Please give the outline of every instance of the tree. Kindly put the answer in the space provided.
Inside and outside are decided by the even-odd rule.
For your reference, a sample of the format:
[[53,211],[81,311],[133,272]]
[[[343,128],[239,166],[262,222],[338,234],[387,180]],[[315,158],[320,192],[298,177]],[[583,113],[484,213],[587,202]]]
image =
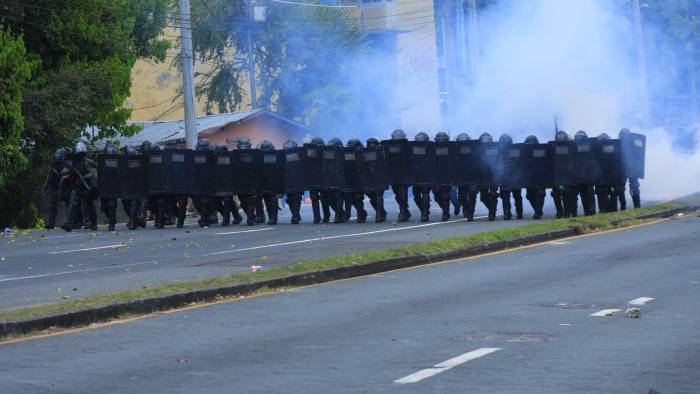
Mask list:
[[[29,60],[35,64],[31,78],[21,91],[21,109],[24,125],[18,142],[13,142],[30,164],[27,169],[14,175],[0,190],[0,226],[31,226],[36,224],[42,185],[48,168],[50,152],[59,147],[72,145],[79,137],[88,140],[111,137],[121,134],[133,134],[138,129],[125,125],[131,111],[121,106],[130,93],[130,72],[138,57],[162,61],[170,43],[158,36],[167,22],[168,0],[0,0],[0,24],[14,37],[21,37]],[[90,125],[100,129],[97,135],[86,132]]]

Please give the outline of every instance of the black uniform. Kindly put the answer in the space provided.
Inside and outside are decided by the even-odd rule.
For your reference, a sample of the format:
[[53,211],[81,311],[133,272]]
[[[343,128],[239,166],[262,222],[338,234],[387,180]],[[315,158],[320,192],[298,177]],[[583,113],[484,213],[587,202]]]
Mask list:
[[[595,215],[596,211],[595,204],[594,183],[582,181],[579,179],[575,187],[575,196],[580,196],[582,208],[585,216]],[[581,130],[576,133],[574,138],[577,144],[588,144],[588,135],[583,131]],[[576,216],[577,206],[577,201],[576,197],[569,197],[572,198],[571,204],[573,211],[572,216]],[[577,146],[579,150],[581,148]],[[583,163],[579,163],[580,166]]]
[[[457,201],[460,206],[464,217],[469,221],[473,221],[476,203],[477,201],[478,187],[476,183],[465,180],[461,181],[458,181],[457,192]],[[465,133],[460,133],[456,139],[458,142],[463,141],[472,141],[469,135]],[[470,147],[467,152],[470,156],[474,154]],[[462,166],[459,171],[463,171],[466,168]],[[461,159],[461,153],[462,152],[458,152],[459,156]],[[466,166],[470,168],[474,166]],[[454,212],[458,212],[456,208]]]
[[[215,192],[212,198],[213,215],[215,215],[217,210],[222,217],[221,225],[225,227],[231,223],[231,217],[233,217],[233,224],[241,224],[242,218],[239,212],[239,207],[234,199],[232,190],[228,189],[224,191]],[[214,148],[216,154],[224,154],[229,151],[226,145],[216,145]],[[224,165],[228,165],[230,162],[230,156],[223,156]],[[226,174],[222,176],[227,176],[232,178],[230,174]],[[220,159],[215,156],[216,161]],[[225,169],[229,167],[221,167]],[[220,185],[225,183],[222,181]]]
[[[573,180],[572,182],[565,184],[555,182],[554,186],[552,187],[551,196],[555,206],[557,218],[567,217],[575,217],[577,214],[577,199],[578,191],[575,186]],[[557,141],[569,141],[569,137],[567,133],[561,130],[556,132],[555,139]]]
[[[545,200],[546,192],[546,188],[541,188],[528,187],[526,190],[526,197],[532,207],[534,212],[533,219],[538,220],[543,217],[543,209]],[[527,144],[539,144],[537,137],[533,135],[531,135],[526,138],[524,142]]]
[[[379,190],[369,191],[365,193],[369,199],[372,207],[375,211],[375,222],[380,223],[386,221],[387,212],[384,207],[384,191],[386,188],[385,186],[383,190]],[[381,148],[380,141],[376,138],[372,137],[372,138],[367,139],[366,143],[368,148]]]
[[[107,218],[108,222],[108,231],[115,231],[116,219],[117,197],[113,195],[109,197],[100,197],[100,208]],[[103,154],[113,155],[117,154],[117,150],[114,146],[107,142],[103,150]],[[119,168],[116,169],[119,171]]]
[[[398,183],[395,181],[391,181],[391,187],[395,197],[395,199],[399,208],[398,222],[405,222],[409,220],[411,216],[408,206],[408,191],[409,183]],[[405,141],[407,140],[405,132],[401,129],[397,129],[392,132],[391,137],[392,140],[400,140]],[[408,171],[408,168],[397,169],[395,170]],[[385,155],[392,155],[389,150]]]
[[346,163],[345,174],[347,190],[343,193],[344,205],[344,212],[346,219],[350,218],[353,205],[357,213],[357,223],[365,223],[368,214],[364,208],[364,196],[359,184],[353,184],[352,179],[359,181],[359,167],[357,161],[357,156],[363,147],[360,139],[350,139],[347,143],[347,154],[352,154],[354,158]]
[[[326,192],[322,190],[321,186],[322,172],[322,156],[321,149],[325,144],[322,138],[317,136],[312,138],[310,144],[307,145],[307,155],[311,168],[309,172],[315,174],[315,178],[311,180],[311,184],[309,192],[312,208],[314,220],[314,224],[325,223],[329,223],[330,219],[330,214],[329,199]],[[323,211],[323,217],[320,216]]]
[[[275,193],[262,193],[255,196],[256,221],[260,221],[261,215],[264,222],[264,213],[262,213],[262,203],[264,203],[268,218],[267,224],[272,225],[276,225],[278,220],[278,212],[279,208],[278,197]],[[258,149],[264,152],[274,151],[275,149],[274,145],[269,140],[264,140],[258,145]]]
[[[502,201],[502,204],[504,220],[511,220],[512,216],[511,203],[510,199],[512,194],[516,212],[516,219],[523,219],[523,203],[522,199],[521,188],[517,187],[513,187],[513,185],[501,185],[500,187],[499,194]],[[509,134],[503,134],[498,140],[506,146],[513,143],[512,138]]]
[[97,197],[96,192],[96,168],[94,162],[87,158],[87,149],[83,143],[78,143],[75,148],[71,162],[62,172],[63,176],[67,177],[68,183],[70,190],[69,205],[65,222],[62,228],[67,231],[72,230],[76,215],[84,209],[89,219],[89,227],[92,231],[97,230],[97,219],[94,201]]
[[[498,192],[498,188],[494,185],[480,185],[479,189],[479,193],[481,202],[485,205],[488,210],[488,221],[494,221],[496,217],[497,211],[499,193]],[[489,143],[493,142],[492,136],[488,133],[483,133],[479,139],[480,143]]]
[[[621,210],[626,210],[625,181],[629,182],[630,193],[633,203],[634,208],[641,208],[640,193],[640,189],[639,178],[630,176],[626,176],[622,181],[622,182],[617,185],[615,189],[615,192],[619,200]],[[626,128],[622,128],[619,133],[619,138],[624,141],[626,139],[630,138],[631,131]]]
[[[449,220],[450,216],[451,193],[452,189],[452,185],[439,185],[434,187],[433,188],[433,195],[436,201],[441,208],[442,212],[441,220],[445,221]],[[435,135],[434,140],[436,143],[449,142],[449,136],[444,132],[439,132]]]
[[[421,222],[428,222],[430,214],[430,201],[431,203],[430,194],[430,187],[424,186],[416,186],[414,183],[413,188],[413,193],[414,201],[421,213]],[[429,137],[425,132],[420,132],[414,137],[414,141],[425,142],[429,142]]]
[[[340,190],[324,190],[324,198],[327,202],[330,207],[334,212],[334,223],[341,223],[346,222],[349,218],[349,214],[346,214],[344,207],[344,192]],[[328,146],[337,146],[341,148],[343,147],[342,141],[338,138],[334,137],[328,141]]]
[[62,173],[65,163],[65,149],[60,148],[53,152],[51,165],[44,188],[49,194],[49,215],[46,224],[46,229],[53,229],[55,225],[58,209],[58,205],[61,200],[61,185]]
[[[292,192],[285,184],[286,200],[291,212],[291,224],[299,224],[301,220],[301,216],[300,211],[302,202],[303,194],[303,190],[295,188]],[[298,144],[294,141],[290,139],[286,141],[283,145],[283,149],[285,150],[297,148]],[[305,183],[298,180],[300,184]],[[301,162],[297,158],[297,162]],[[297,153],[296,156],[299,156]]]

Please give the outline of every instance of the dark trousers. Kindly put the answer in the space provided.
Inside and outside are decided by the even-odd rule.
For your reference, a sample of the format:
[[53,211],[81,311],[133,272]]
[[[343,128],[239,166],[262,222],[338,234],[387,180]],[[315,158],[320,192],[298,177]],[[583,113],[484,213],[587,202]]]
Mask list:
[[459,185],[458,188],[458,200],[462,207],[463,214],[469,221],[473,220],[477,198],[478,189],[473,185]]
[[451,186],[442,186],[440,187],[433,188],[433,194],[436,201],[440,207],[442,211],[442,215],[441,219],[444,221],[449,220],[450,216],[451,196],[450,197],[451,190]]
[[426,222],[429,220],[430,210],[430,187],[417,187],[413,186],[413,195],[415,204],[417,205],[421,213],[421,221]]
[[387,213],[384,207],[384,192],[383,190],[377,191],[366,194],[370,200],[371,205],[375,211],[375,222],[384,222],[386,219]]
[[533,219],[541,219],[543,215],[544,202],[546,194],[546,190],[543,188],[527,188],[526,191],[526,197],[532,207],[534,212]]
[[145,218],[145,202],[140,199],[122,199],[121,201],[124,212],[127,214],[128,218],[127,226],[129,230],[135,230],[138,226],[145,227],[146,223]]
[[596,214],[595,203],[594,185],[587,183],[577,185],[577,194],[580,195],[582,208],[583,208],[584,215],[588,216]]
[[93,230],[97,230],[97,217],[93,197],[91,191],[81,187],[77,187],[72,189],[69,195],[69,203],[65,223],[63,227],[67,232],[74,228],[73,224],[77,221],[77,216],[82,215],[84,211],[89,220],[89,228]]
[[521,192],[521,188],[500,188],[499,194],[502,201],[502,205],[504,217],[505,220],[509,220],[512,218],[511,203],[510,199],[512,194],[516,211],[516,216],[519,220],[523,218],[523,204]]
[[100,206],[102,211],[108,219],[108,231],[114,231],[116,222],[117,198],[100,198]]
[[391,185],[392,190],[395,195],[395,199],[399,208],[398,222],[404,222],[410,219],[410,212],[408,208],[408,185]]
[[49,213],[48,218],[46,224],[46,229],[53,229],[55,226],[58,210],[58,206],[60,199],[60,192],[58,188],[50,188],[49,191]]
[[598,208],[599,213],[611,212],[611,197],[614,193],[613,188],[609,185],[595,184],[594,190],[597,202]]
[[158,195],[149,197],[149,209],[154,212],[155,219],[154,223],[156,228],[161,229],[165,227],[169,217],[174,216],[177,221],[177,227],[180,228],[184,226],[184,221],[186,216],[187,204],[188,199],[186,195]]
[[303,192],[298,192],[294,193],[286,193],[286,200],[291,212],[291,224],[298,224],[301,220],[301,216],[300,211],[302,202]]
[[364,194],[360,192],[346,192],[343,194],[344,202],[344,211],[345,217],[349,220],[351,213],[352,207],[354,206],[357,213],[357,223],[363,223],[366,221],[367,213],[364,207]]
[[[313,214],[314,218],[314,223],[321,223],[321,219],[324,223],[328,223],[330,219],[330,210],[329,205],[327,200],[323,198],[323,192],[318,189],[310,189],[310,196],[312,207]],[[323,219],[321,217],[321,209],[323,212]]]
[[486,188],[482,188],[479,190],[480,198],[481,202],[485,205],[488,210],[488,219],[491,221],[495,220],[497,211],[498,195],[498,188],[494,187],[490,187]]

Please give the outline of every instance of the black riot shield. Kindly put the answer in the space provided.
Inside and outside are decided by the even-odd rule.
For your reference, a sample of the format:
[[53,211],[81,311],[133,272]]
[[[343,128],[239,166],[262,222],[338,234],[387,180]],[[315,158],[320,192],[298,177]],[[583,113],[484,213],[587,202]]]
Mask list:
[[503,144],[499,142],[492,142],[488,143],[478,143],[478,161],[481,174],[481,181],[480,185],[494,187],[500,185],[504,171],[505,162]]
[[322,163],[323,175],[322,190],[345,190],[345,180],[343,148],[336,146],[322,146]]
[[482,175],[479,164],[478,155],[478,140],[469,140],[465,141],[456,141],[456,183],[459,185],[477,185],[483,183]]
[[596,182],[604,184],[615,185],[624,182],[624,170],[622,156],[621,141],[618,139],[607,139],[605,140],[598,140],[598,142],[595,146],[595,155],[599,165],[599,176]]
[[343,149],[344,172],[345,182],[345,190],[351,192],[357,192],[361,191],[361,186],[359,172],[359,165],[358,161],[361,150],[353,148],[346,148]]
[[168,149],[147,152],[148,160],[148,190],[149,194],[189,194],[189,183],[192,175],[193,157],[192,155],[193,151],[185,149]]
[[234,163],[232,155],[232,152],[226,151],[221,151],[219,152],[214,152],[213,161],[213,183],[214,195],[219,196],[229,196],[233,195],[234,183]]
[[213,151],[209,150],[198,150],[193,152],[193,164],[192,175],[190,182],[189,194],[197,196],[204,196],[213,194],[214,190],[214,158]]
[[101,198],[116,198],[121,197],[121,190],[122,178],[121,169],[123,157],[117,154],[100,154],[97,158],[98,180],[98,196]]
[[577,181],[576,160],[576,143],[573,141],[554,141],[549,143],[551,143],[553,147],[553,184],[559,186],[570,186],[575,185]]
[[304,144],[304,148],[307,161],[306,170],[308,177],[308,185],[309,189],[321,189],[323,181],[323,172],[322,149],[322,145],[312,144]]
[[526,154],[525,144],[521,143],[516,143],[514,144],[504,144],[503,149],[503,155],[504,159],[503,170],[501,176],[501,185],[507,189],[521,188],[525,187],[525,175],[526,170],[525,163]]
[[233,163],[233,188],[234,194],[248,195],[260,193],[260,182],[262,167],[262,151],[255,149],[239,149],[231,152],[231,156]]
[[391,139],[380,142],[384,149],[384,154],[386,163],[387,175],[389,184],[394,185],[411,185],[408,140],[404,139]]
[[122,170],[121,199],[136,199],[145,198],[148,193],[148,180],[147,173],[148,157],[140,155],[124,155],[122,159]]
[[523,187],[530,188],[551,188],[554,183],[553,157],[554,149],[553,145],[547,144],[524,144],[521,152],[522,160],[522,179]]
[[300,193],[310,189],[309,175],[308,171],[309,163],[307,155],[307,148],[304,147],[288,148],[284,150],[284,169],[283,173],[284,179],[284,193]]
[[281,150],[272,150],[270,151],[262,151],[262,165],[261,170],[262,176],[260,182],[261,193],[270,194],[282,194],[284,191],[284,177],[283,173],[284,169],[284,152]]
[[388,185],[387,168],[384,155],[384,149],[381,147],[368,147],[362,149],[359,153],[359,171],[360,187],[363,193],[369,193],[387,190]]
[[645,160],[646,136],[636,133],[630,133],[628,137],[621,139],[622,154],[625,176],[631,178],[644,178],[645,172]]
[[411,141],[409,144],[409,166],[411,178],[411,184],[415,187],[430,187],[435,185],[436,175],[434,142],[429,141]]
[[435,186],[451,186],[456,184],[457,147],[456,142],[452,141],[446,142],[434,142],[435,160]]
[[594,183],[599,177],[599,164],[596,155],[596,150],[597,139],[593,138],[588,138],[582,141],[575,141],[575,155],[576,181],[578,184],[587,183]]

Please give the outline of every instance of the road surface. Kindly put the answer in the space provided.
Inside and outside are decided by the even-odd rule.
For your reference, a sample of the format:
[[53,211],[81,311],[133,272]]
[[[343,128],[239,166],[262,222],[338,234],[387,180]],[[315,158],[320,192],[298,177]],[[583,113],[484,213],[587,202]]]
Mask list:
[[[233,393],[377,393],[381,392],[412,393],[692,393],[700,388],[700,314],[696,303],[700,297],[700,218],[693,216],[610,233],[575,238],[504,253],[376,275],[186,310],[94,329],[0,346],[0,392],[15,393]],[[641,319],[624,317],[626,307],[640,308]]]

